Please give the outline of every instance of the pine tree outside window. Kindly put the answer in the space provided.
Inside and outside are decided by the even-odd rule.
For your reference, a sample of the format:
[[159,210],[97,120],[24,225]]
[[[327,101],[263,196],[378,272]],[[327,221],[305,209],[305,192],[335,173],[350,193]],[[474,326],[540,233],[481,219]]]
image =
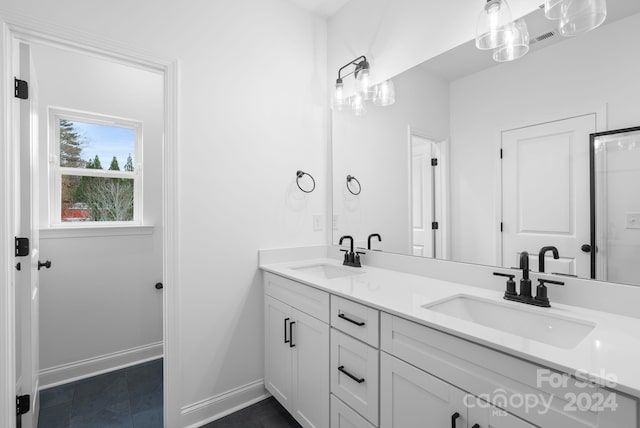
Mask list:
[[81,112],[50,108],[49,117],[50,121],[51,163],[50,223],[52,227],[74,227],[108,225],[142,225],[142,123],[131,120]]

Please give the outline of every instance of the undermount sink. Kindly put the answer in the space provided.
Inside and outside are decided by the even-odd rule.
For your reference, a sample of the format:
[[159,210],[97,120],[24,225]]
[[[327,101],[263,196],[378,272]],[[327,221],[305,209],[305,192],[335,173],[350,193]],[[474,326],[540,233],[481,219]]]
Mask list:
[[571,349],[578,345],[595,327],[594,323],[543,312],[546,310],[526,307],[516,307],[510,304],[490,300],[466,295],[458,295],[439,302],[423,305],[423,308],[491,328],[564,349]]
[[338,267],[333,265],[325,264],[316,264],[318,265],[305,266],[301,267],[293,268],[292,269],[297,271],[303,273],[309,274],[320,278],[327,279],[331,279],[344,277],[349,276],[358,275],[362,273],[354,270],[343,268]]

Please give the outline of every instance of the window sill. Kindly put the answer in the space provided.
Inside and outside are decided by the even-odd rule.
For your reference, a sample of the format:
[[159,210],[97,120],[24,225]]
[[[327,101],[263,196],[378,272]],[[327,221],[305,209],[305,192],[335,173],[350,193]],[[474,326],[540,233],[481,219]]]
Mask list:
[[155,226],[136,226],[128,225],[126,226],[118,226],[64,227],[56,227],[40,229],[40,239],[80,238],[99,237],[130,236],[150,235],[153,234]]

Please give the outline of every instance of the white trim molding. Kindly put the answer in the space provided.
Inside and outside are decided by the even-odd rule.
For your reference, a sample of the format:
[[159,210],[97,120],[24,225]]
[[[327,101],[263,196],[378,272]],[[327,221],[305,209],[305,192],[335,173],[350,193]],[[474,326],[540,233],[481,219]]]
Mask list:
[[12,249],[14,222],[14,193],[15,179],[12,123],[13,97],[12,90],[13,78],[12,65],[13,55],[11,31],[5,22],[0,22],[0,41],[2,48],[2,55],[0,55],[0,98],[2,105],[2,113],[0,117],[0,134],[2,139],[0,146],[0,427],[12,427],[16,425],[15,408],[16,386],[15,335],[15,273],[13,264],[15,259]]
[[196,428],[228,415],[263,400],[271,396],[265,388],[263,378],[255,381],[186,406],[182,407],[182,422],[180,426],[191,428]]
[[154,233],[154,226],[94,226],[92,227],[61,227],[40,229],[40,239],[54,239],[85,238],[108,237],[151,235]]
[[154,343],[112,353],[65,364],[45,369],[40,370],[40,390],[51,388],[60,385],[128,367],[138,364],[162,358],[163,356],[163,342]]

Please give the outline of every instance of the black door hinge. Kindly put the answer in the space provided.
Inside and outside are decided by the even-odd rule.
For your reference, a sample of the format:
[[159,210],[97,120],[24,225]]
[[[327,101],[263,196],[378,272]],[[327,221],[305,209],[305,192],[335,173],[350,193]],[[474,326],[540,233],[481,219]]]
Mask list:
[[503,149],[500,149],[500,159],[503,159]]
[[15,256],[18,257],[24,257],[29,255],[30,250],[29,239],[27,238],[20,238],[16,237],[15,240]]
[[30,395],[22,395],[16,397],[16,415],[19,416],[27,413],[30,409]]
[[28,88],[28,84],[26,81],[15,78],[14,79],[14,93],[15,97],[21,99],[25,100],[28,99],[29,92]]
[[436,158],[432,158],[431,161],[431,165],[433,166],[437,166],[438,164],[438,159]]
[[504,226],[503,222],[500,222],[500,232],[503,232],[504,230]]
[[439,228],[439,223],[437,222],[432,222],[432,230],[438,230]]

